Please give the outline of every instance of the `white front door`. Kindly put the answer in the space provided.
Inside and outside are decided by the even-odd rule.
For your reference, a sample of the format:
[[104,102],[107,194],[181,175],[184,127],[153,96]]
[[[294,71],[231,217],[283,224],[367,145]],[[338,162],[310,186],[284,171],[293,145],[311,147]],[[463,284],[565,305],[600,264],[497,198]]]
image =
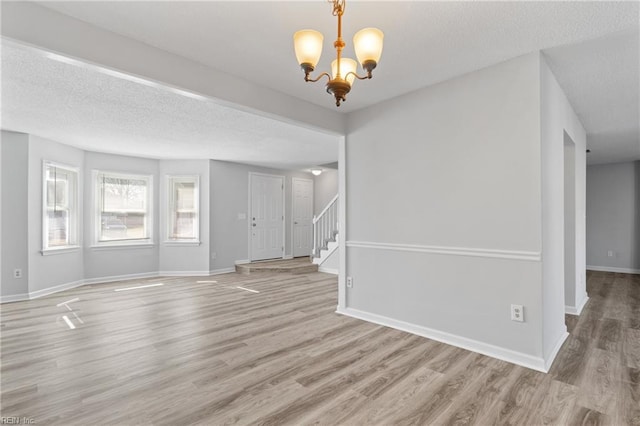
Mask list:
[[293,198],[292,202],[293,234],[293,257],[308,256],[311,254],[312,236],[312,230],[313,188],[313,181],[309,179],[293,178],[292,190]]
[[283,238],[284,220],[283,202],[284,198],[284,176],[265,175],[252,173],[250,176],[251,204],[250,208],[251,216],[250,224],[251,242],[250,260],[257,260],[282,258],[284,253],[284,242]]

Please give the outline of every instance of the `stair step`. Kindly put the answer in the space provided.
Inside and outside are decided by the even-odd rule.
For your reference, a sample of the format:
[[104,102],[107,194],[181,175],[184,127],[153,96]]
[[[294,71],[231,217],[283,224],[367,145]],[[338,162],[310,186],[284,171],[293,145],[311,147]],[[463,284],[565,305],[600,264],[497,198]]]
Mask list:
[[259,261],[245,264],[235,265],[236,273],[249,274],[253,272],[277,272],[295,274],[301,274],[314,272],[318,272],[318,265],[311,263],[308,257],[300,258],[284,260],[278,259],[279,260]]

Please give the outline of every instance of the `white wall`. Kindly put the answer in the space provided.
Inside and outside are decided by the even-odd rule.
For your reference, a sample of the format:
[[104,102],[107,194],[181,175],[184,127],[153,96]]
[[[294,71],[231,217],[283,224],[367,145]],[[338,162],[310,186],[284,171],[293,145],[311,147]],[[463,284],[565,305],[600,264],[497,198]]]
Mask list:
[[[346,145],[347,246],[346,275],[354,277],[354,287],[348,290],[346,304],[341,311],[408,329],[539,369],[544,369],[542,333],[541,198],[540,125],[540,59],[538,54],[531,54],[402,96],[350,115]],[[521,323],[510,321],[510,304],[524,304],[526,321]]]
[[[159,249],[159,269],[163,273],[177,274],[181,273],[188,274],[208,275],[210,268],[210,230],[209,226],[210,218],[209,210],[210,204],[210,191],[209,160],[160,160],[159,166],[160,179],[159,184],[160,191],[159,200],[160,209],[159,214],[159,226],[160,234],[158,240],[160,244]],[[167,175],[199,175],[200,199],[199,205],[200,211],[200,245],[189,245],[170,243],[166,242],[167,232]]]
[[[43,212],[43,161],[50,161],[78,168],[79,172],[78,181],[79,201],[83,189],[82,172],[84,164],[84,151],[30,134],[29,141],[28,182],[28,209],[27,213],[29,225],[28,247],[29,261],[29,293],[47,292],[51,288],[80,282],[84,279],[83,258],[83,249],[79,248],[72,252],[60,252],[46,256],[42,256],[43,226],[42,218]],[[83,206],[79,205],[79,220],[82,224]],[[79,240],[79,246],[83,244],[82,234],[80,231]]]
[[313,177],[314,183],[314,215],[318,216],[331,200],[335,197],[338,192],[338,170],[330,169],[325,169],[321,175]]
[[[540,61],[541,93],[541,144],[542,166],[542,224],[543,296],[544,339],[544,353],[546,359],[551,358],[566,334],[564,319],[565,312],[575,314],[579,313],[587,300],[585,272],[585,213],[586,133],[578,118],[542,56]],[[575,145],[575,173],[573,185],[575,192],[575,240],[573,244],[575,248],[575,264],[566,266],[574,268],[575,282],[565,282],[565,253],[564,249],[565,199],[564,190],[565,186],[564,159],[565,133]]]
[[[158,242],[160,237],[158,221],[159,197],[158,185],[159,173],[159,164],[158,160],[91,152],[86,152],[85,157],[83,207],[85,211],[83,229],[84,239],[84,279],[94,280],[109,279],[125,275],[158,273],[159,269],[159,253]],[[91,247],[96,244],[93,240],[95,219],[94,184],[92,174],[93,170],[146,175],[153,175],[153,207],[155,214],[153,224],[153,245],[145,247]]]
[[[246,261],[249,257],[248,235],[249,201],[249,173],[251,172],[285,176],[285,256],[292,256],[292,208],[291,199],[292,177],[311,179],[311,173],[256,167],[242,164],[220,161],[211,161],[210,173],[211,197],[212,201],[211,212],[211,255],[217,257],[211,260],[211,271],[224,270],[234,267],[236,261]],[[245,214],[245,219],[239,219],[239,214]]]
[[[588,166],[587,171],[587,263],[589,269],[633,273],[640,273],[640,161]],[[608,251],[612,251],[614,256],[608,257]]]
[[[1,192],[3,211],[1,220],[2,236],[1,242],[2,268],[0,279],[0,294],[2,301],[23,298],[28,294],[29,273],[28,268],[28,218],[26,213],[28,204],[27,192],[28,188],[28,158],[29,136],[21,133],[8,132],[3,130],[0,139],[1,161],[0,168],[2,188]],[[19,279],[14,278],[13,273],[14,269],[22,269],[23,277]]]

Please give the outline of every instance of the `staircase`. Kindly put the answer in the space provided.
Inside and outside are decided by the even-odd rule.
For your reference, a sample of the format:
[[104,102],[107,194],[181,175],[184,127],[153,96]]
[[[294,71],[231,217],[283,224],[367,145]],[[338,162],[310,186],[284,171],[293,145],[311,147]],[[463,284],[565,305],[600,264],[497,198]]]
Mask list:
[[313,221],[313,237],[312,262],[317,265],[321,265],[339,246],[338,240],[339,236],[338,221],[338,195],[336,195],[327,205],[318,216],[314,216]]

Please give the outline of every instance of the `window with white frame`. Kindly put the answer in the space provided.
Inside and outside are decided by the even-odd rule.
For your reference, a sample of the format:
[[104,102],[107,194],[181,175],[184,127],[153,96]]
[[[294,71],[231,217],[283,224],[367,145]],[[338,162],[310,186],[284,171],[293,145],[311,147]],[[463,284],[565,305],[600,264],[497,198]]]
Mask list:
[[43,251],[75,247],[78,243],[78,169],[45,161],[43,167]]
[[167,176],[168,201],[167,240],[178,242],[197,242],[199,239],[199,176]]
[[134,175],[95,171],[97,213],[96,218],[96,240],[98,244],[102,243],[143,244],[152,243],[152,176],[146,175]]

